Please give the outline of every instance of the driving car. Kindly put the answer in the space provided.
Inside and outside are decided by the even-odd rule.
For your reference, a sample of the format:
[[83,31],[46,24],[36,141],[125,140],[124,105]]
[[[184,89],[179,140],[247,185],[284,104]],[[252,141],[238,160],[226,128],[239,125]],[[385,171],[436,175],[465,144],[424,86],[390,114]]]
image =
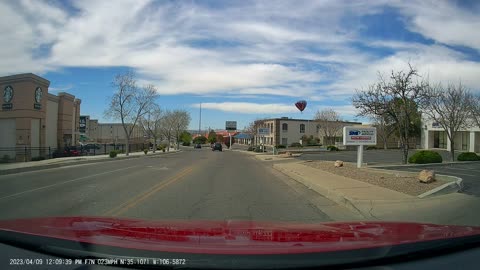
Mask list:
[[201,144],[195,144],[194,147],[196,149],[201,149],[201,147],[202,149]]
[[221,143],[215,143],[212,148],[212,151],[219,150],[217,151],[222,151],[222,147]]

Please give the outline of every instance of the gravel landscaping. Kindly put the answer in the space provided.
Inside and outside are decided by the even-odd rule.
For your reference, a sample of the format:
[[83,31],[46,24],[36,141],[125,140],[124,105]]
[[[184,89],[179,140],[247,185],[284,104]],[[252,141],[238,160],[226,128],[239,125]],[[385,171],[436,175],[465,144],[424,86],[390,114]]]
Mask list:
[[344,163],[343,167],[334,167],[334,161],[312,161],[303,163],[305,165],[342,176],[379,186],[411,195],[416,196],[435,188],[445,183],[444,181],[438,180],[432,183],[426,184],[419,182],[415,175],[410,176],[404,172],[398,173],[393,172],[391,173],[385,173],[366,168],[356,168],[356,164],[348,163]]

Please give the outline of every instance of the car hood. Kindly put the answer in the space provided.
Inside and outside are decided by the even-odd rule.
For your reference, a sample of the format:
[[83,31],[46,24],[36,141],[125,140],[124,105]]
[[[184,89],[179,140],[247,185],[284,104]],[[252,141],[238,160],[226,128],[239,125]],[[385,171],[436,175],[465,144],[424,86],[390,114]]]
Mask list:
[[0,234],[16,233],[46,237],[100,245],[134,249],[171,252],[207,254],[284,254],[341,251],[390,246],[412,243],[446,239],[461,238],[480,234],[480,227],[436,225],[432,224],[397,222],[354,222],[310,223],[270,222],[231,220],[222,221],[186,220],[164,220],[158,221],[96,217],[53,217],[43,218],[8,220],[0,221]]

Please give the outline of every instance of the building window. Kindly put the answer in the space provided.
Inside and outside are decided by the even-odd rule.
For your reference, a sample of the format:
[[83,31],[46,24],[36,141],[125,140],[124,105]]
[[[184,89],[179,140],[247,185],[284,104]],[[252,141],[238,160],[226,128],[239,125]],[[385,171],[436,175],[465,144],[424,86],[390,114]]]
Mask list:
[[284,132],[288,131],[288,124],[287,123],[283,123],[282,126],[282,131]]
[[305,133],[305,124],[300,124],[300,133]]

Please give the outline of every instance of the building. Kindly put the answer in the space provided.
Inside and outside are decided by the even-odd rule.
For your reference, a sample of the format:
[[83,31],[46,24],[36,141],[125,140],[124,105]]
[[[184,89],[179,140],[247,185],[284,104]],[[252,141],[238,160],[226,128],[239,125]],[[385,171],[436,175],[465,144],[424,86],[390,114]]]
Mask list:
[[[80,132],[83,138],[84,142],[116,144],[125,144],[127,136],[123,127],[122,123],[100,123],[95,119],[91,119],[89,115],[84,115],[80,117],[80,121],[82,122]],[[145,142],[145,134],[142,128],[138,125],[136,125],[133,130],[131,135],[130,142],[132,144],[139,144]],[[131,123],[127,125],[131,128]]]
[[[421,147],[424,149],[437,149],[446,150],[450,151],[451,147],[450,145],[450,141],[446,132],[439,124],[425,119],[422,123],[421,142]],[[480,127],[474,126],[468,129],[463,129],[457,132],[454,141],[454,150],[472,152],[480,153]]]
[[[315,120],[295,119],[284,117],[279,118],[257,120],[256,124],[257,128],[267,128],[268,133],[264,135],[256,134],[254,137],[254,144],[279,145],[289,145],[300,142],[304,136],[316,138],[321,144],[325,144],[327,142],[326,137],[319,122]],[[340,146],[342,143],[343,138],[342,134],[343,130],[343,126],[362,125],[360,122],[336,121],[335,124],[340,124],[341,128],[339,128],[334,138],[336,144]],[[301,142],[305,145],[305,142]]]
[[70,94],[61,91],[57,96],[49,93],[50,81],[31,73],[0,77],[0,87],[3,93],[3,97],[0,101],[1,106],[0,117],[0,149],[4,149],[0,153],[2,157],[8,156],[8,159],[14,159],[18,161],[27,161],[33,157],[42,156],[48,151],[75,144],[79,138],[79,120],[81,100]]

